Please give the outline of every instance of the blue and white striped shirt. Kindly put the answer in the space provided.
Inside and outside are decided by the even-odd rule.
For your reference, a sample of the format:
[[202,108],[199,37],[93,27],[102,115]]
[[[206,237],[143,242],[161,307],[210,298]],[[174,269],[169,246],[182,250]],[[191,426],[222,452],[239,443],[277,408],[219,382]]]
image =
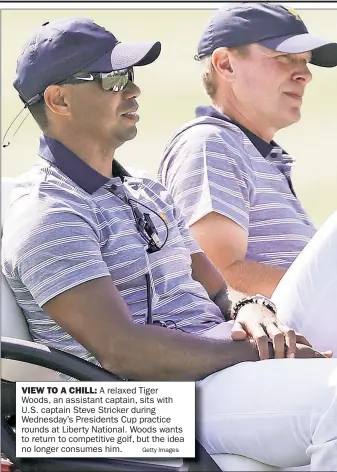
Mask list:
[[200,107],[197,111],[199,116],[179,129],[167,143],[159,168],[158,176],[163,185],[167,188],[190,226],[211,212],[216,212],[229,218],[242,227],[248,234],[247,260],[270,264],[288,268],[315,233],[315,228],[293,191],[290,174],[294,160],[275,143],[268,144],[247,130],[232,122],[225,116],[211,107]]
[[[44,304],[59,294],[89,280],[110,276],[128,306],[135,323],[144,323],[147,312],[147,291],[145,275],[149,273],[153,292],[152,303],[154,320],[171,320],[186,332],[200,334],[223,321],[219,308],[211,301],[202,285],[191,277],[191,254],[201,251],[190,235],[185,223],[167,190],[159,182],[146,178],[142,179],[113,177],[108,179],[97,172],[55,140],[43,136],[40,147],[41,160],[27,173],[22,176],[12,195],[12,203],[3,227],[2,250],[2,270],[15,296],[27,319],[33,338],[38,341],[97,363],[91,354],[58,325],[43,309]],[[147,244],[137,230],[130,205],[124,201],[124,197],[133,198],[141,211],[149,213],[157,229],[162,245],[167,235],[165,224],[157,215],[164,219],[168,228],[168,236],[165,246],[160,251],[150,254],[146,252]],[[114,174],[122,168],[114,161]]]

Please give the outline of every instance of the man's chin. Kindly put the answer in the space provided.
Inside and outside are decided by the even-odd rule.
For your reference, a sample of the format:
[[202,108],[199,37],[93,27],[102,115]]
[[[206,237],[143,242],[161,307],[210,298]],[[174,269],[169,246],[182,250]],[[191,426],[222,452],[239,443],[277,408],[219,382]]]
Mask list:
[[299,120],[300,122],[301,116],[301,111],[299,110],[297,110],[293,113],[292,118],[291,124],[294,124],[298,122]]
[[127,141],[131,140],[135,138],[138,132],[137,127],[134,125],[133,127],[129,127],[131,128],[126,132],[128,133],[124,133],[127,135],[126,141]]
[[125,129],[119,133],[120,134],[116,137],[120,144],[118,145],[120,146],[124,144],[125,142],[133,140],[136,136],[138,132],[138,131],[135,125],[131,127],[128,127],[128,129]]
[[299,109],[294,110],[294,109],[289,112],[283,118],[283,120],[280,120],[280,124],[279,129],[285,128],[300,121],[301,117],[301,113]]

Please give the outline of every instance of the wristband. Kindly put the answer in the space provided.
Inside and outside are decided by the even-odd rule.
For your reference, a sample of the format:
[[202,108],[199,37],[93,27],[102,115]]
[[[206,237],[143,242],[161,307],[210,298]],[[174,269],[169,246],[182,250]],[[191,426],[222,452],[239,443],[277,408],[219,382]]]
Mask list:
[[275,316],[277,311],[276,306],[271,300],[264,296],[259,294],[255,294],[257,295],[250,297],[246,297],[236,303],[232,310],[231,319],[234,320],[237,318],[239,310],[244,306],[251,303],[261,305],[259,306],[264,306],[270,310]]

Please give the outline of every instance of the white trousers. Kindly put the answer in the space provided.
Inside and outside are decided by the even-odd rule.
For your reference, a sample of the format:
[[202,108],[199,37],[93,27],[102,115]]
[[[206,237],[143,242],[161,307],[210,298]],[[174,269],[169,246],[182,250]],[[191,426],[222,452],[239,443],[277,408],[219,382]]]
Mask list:
[[[213,374],[197,383],[198,401],[197,430],[200,441],[211,454],[238,454],[279,468],[288,468],[310,464],[312,471],[337,471],[337,359],[282,359],[243,363]],[[332,349],[337,355],[337,303],[335,297],[337,293],[337,212],[322,227],[303,251],[283,278],[276,290],[273,298],[277,305],[279,318],[286,324],[306,336],[317,350]],[[209,337],[230,337],[231,323],[223,323],[207,333]]]
[[278,316],[283,323],[291,327],[305,336],[317,350],[324,351],[331,349],[337,358],[337,210],[321,227],[297,258],[281,280],[272,297],[277,306]]

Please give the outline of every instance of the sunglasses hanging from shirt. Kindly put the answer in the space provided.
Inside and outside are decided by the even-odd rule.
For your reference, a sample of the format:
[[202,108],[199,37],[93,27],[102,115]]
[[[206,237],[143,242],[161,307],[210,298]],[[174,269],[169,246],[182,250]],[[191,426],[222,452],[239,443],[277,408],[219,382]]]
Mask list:
[[[119,193],[115,184],[112,184],[108,189],[108,191],[125,203],[131,208],[138,232],[148,245],[147,250],[148,253],[153,253],[162,249],[167,241],[169,233],[168,227],[165,221],[157,212],[145,205],[133,199]],[[152,291],[150,273],[145,274],[147,297],[147,314],[145,318],[145,324],[156,325],[166,328],[172,327],[171,328],[183,331],[183,329],[177,327],[176,323],[171,320],[162,321],[160,320],[153,320],[152,305]],[[164,223],[166,230],[166,236],[164,242],[160,246],[160,241],[157,230],[153,222],[149,213],[142,213],[137,206],[140,205],[152,212]]]
[[[162,249],[166,243],[168,238],[169,232],[167,224],[165,220],[155,211],[144,204],[136,201],[132,198],[129,198],[117,192],[117,186],[113,184],[108,189],[111,193],[125,203],[131,208],[136,225],[136,227],[141,237],[145,240],[148,245],[147,250],[148,253],[153,253],[158,251]],[[158,235],[158,232],[153,222],[149,213],[143,213],[139,210],[138,205],[143,207],[153,213],[164,223],[166,230],[166,236],[164,242],[160,245],[160,239]]]

